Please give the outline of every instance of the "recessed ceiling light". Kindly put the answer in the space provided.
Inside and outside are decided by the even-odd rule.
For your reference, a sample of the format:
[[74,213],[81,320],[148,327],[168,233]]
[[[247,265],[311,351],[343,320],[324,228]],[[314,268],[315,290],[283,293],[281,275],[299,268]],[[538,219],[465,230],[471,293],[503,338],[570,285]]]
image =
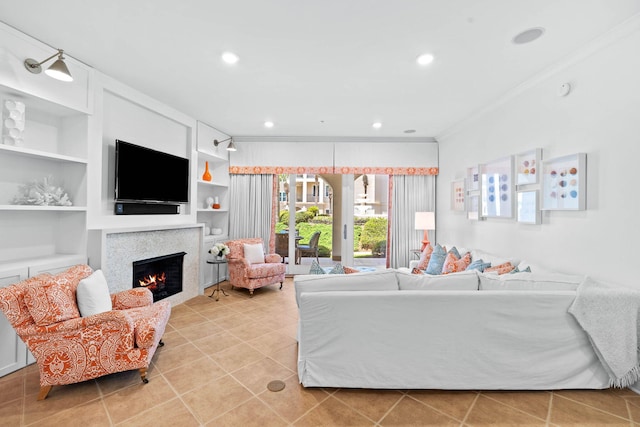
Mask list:
[[427,65],[433,62],[434,58],[435,57],[431,54],[426,53],[421,55],[416,58],[416,62],[420,65],[422,66]]
[[381,128],[382,124],[383,123],[377,122],[376,122],[372,124],[372,127],[376,129],[377,129]]
[[521,32],[515,36],[511,41],[515,44],[524,44],[529,43],[537,39],[543,35],[546,29],[539,27],[534,27],[536,28],[531,28]]
[[411,134],[411,133],[415,133],[417,131],[413,129],[408,129],[404,131],[404,133]]
[[229,64],[234,64],[238,62],[239,58],[237,55],[231,52],[224,52],[222,55],[222,57],[223,61]]
[[271,121],[265,121],[264,124],[264,126],[268,128],[272,128],[274,125],[275,124]]

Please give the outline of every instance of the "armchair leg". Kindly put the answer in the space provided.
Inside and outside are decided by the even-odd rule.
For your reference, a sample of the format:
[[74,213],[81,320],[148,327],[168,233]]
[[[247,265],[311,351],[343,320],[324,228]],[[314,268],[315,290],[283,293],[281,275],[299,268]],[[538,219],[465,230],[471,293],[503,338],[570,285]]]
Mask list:
[[158,347],[163,347],[165,344],[161,338],[158,344]]
[[279,289],[282,290],[283,284],[283,282],[280,282],[280,286]]
[[42,386],[40,389],[37,399],[38,401],[46,399],[46,398],[52,387],[51,385],[47,386]]
[[249,290],[250,296],[251,299],[253,296],[253,294],[254,290],[252,289]]
[[147,384],[150,381],[146,378],[147,372],[147,367],[142,367],[144,368],[140,368],[139,370],[141,377],[143,383]]

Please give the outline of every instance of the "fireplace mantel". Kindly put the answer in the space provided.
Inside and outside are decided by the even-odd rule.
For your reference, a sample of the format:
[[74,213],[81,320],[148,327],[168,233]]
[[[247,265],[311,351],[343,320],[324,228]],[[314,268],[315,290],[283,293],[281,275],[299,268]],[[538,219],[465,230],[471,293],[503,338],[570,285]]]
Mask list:
[[199,271],[203,234],[203,224],[187,224],[179,225],[119,228],[112,228],[89,231],[89,264],[95,269],[102,269],[109,285],[110,293],[132,288],[133,281],[132,270],[133,262],[143,259],[156,257],[178,252],[185,252],[183,278],[183,291],[167,298],[174,305],[181,303],[200,294],[199,283]]

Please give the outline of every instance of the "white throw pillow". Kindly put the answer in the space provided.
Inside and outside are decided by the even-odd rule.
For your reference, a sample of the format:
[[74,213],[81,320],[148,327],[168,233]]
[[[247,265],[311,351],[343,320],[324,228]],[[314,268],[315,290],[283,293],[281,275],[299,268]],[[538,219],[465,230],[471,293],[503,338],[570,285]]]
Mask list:
[[250,264],[256,264],[265,262],[264,250],[262,244],[244,244],[244,256]]
[[78,308],[82,317],[86,317],[112,310],[112,305],[111,298],[105,276],[101,270],[97,270],[86,278],[81,280],[78,285],[76,292],[76,297]]

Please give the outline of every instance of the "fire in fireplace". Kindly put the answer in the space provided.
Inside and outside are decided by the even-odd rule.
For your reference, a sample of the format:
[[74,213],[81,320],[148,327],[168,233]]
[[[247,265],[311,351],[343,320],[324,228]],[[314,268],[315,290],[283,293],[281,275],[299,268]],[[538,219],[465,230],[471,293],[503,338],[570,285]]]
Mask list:
[[183,262],[186,252],[171,254],[133,262],[133,287],[144,287],[150,290],[153,294],[154,302],[161,300],[182,291],[183,273]]

